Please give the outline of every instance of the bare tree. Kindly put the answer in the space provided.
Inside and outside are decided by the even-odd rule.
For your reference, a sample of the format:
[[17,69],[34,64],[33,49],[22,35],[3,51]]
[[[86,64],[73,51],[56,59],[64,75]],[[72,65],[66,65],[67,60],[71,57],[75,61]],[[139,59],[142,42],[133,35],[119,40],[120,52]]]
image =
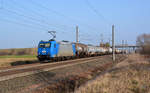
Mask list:
[[141,34],[143,35],[139,35],[137,38],[137,45],[140,46],[141,46],[140,51],[141,53],[146,54],[150,54],[150,34]]

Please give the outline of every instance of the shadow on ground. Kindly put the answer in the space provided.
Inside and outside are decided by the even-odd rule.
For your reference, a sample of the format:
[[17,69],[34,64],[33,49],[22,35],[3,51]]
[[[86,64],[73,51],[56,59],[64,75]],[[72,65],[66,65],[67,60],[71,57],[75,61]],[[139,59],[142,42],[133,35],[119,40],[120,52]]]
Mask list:
[[12,61],[11,66],[23,65],[28,64],[41,63],[39,61],[35,60],[33,61],[19,61],[13,62]]

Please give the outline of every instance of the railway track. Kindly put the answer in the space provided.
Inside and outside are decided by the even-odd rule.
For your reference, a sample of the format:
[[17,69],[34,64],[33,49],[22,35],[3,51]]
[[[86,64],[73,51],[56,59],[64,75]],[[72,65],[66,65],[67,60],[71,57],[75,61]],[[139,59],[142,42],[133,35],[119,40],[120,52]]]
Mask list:
[[13,70],[26,69],[34,67],[44,66],[47,65],[60,64],[65,63],[63,62],[68,62],[79,61],[83,61],[89,59],[91,59],[91,57],[89,58],[83,58],[71,60],[61,61],[48,63],[48,61],[46,64],[46,62],[42,64],[43,63],[39,64],[41,63],[31,64],[26,65],[28,64],[15,66],[11,67],[8,67],[0,68],[0,73],[3,72],[12,71]]
[[95,61],[97,61],[102,57],[100,56],[96,57],[85,58],[72,60],[70,60],[64,61],[52,63],[38,64],[27,65],[19,67],[19,66],[14,67],[6,69],[0,69],[0,82],[3,81],[16,78],[18,77],[22,77],[25,76],[39,73],[47,71],[49,71],[53,70],[67,67],[76,65],[90,62]]

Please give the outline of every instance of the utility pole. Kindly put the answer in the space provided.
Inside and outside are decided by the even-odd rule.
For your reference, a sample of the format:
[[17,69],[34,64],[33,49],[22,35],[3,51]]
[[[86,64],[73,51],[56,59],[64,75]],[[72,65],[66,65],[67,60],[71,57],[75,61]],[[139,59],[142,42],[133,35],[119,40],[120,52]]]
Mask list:
[[101,39],[101,43],[102,45],[104,40],[103,39],[103,34],[100,35]]
[[128,43],[126,39],[125,44],[125,54],[127,53],[128,47],[127,49]]
[[122,49],[124,55],[124,40],[122,40]]
[[80,27],[76,26],[76,43],[79,43],[79,28]]
[[115,61],[115,38],[114,33],[115,35],[114,30],[114,25],[112,25],[112,51],[113,61]]

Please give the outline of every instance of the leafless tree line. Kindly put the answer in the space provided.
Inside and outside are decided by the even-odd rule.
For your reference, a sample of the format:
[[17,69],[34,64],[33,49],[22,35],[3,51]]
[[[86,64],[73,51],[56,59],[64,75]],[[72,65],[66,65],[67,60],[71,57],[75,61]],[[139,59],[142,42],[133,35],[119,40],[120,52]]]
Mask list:
[[150,34],[141,34],[143,35],[139,35],[137,38],[137,45],[141,47],[139,49],[140,53],[145,54],[149,54],[150,56]]
[[0,50],[0,56],[9,55],[36,55],[37,53],[37,49],[35,48],[25,48],[23,49],[8,49]]

